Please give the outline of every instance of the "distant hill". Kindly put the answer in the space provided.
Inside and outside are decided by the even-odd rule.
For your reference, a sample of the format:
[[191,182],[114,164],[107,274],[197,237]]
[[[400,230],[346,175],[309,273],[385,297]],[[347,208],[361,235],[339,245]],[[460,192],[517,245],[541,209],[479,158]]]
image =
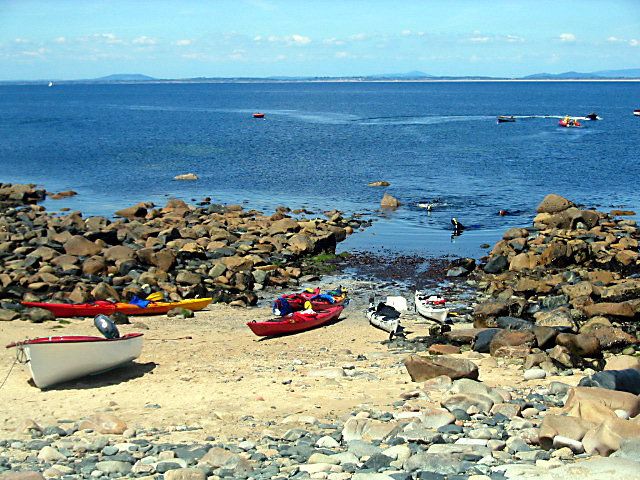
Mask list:
[[634,69],[610,70],[605,70],[593,72],[595,74],[603,77],[616,78],[640,78],[640,68],[636,68]]
[[[115,74],[88,81],[103,82],[115,82],[178,81],[186,83],[244,81],[254,82],[269,81],[281,82],[355,80],[363,81],[408,80],[503,80],[509,77],[495,77],[475,75],[463,76],[452,76],[446,75],[436,76],[415,70],[404,73],[374,74],[370,75],[336,77],[324,76],[281,76],[259,77],[206,77],[171,79],[159,79],[141,74]],[[517,78],[521,80],[567,80],[576,79],[580,80],[599,79],[640,79],[640,68],[633,69],[607,70],[592,72],[582,72],[570,71],[556,74],[548,73],[538,73]]]
[[141,74],[113,74],[95,79],[95,81],[117,82],[122,81],[152,81],[156,78]]
[[[640,68],[630,68],[632,69],[604,70],[592,72],[582,72],[570,71],[556,74],[550,73],[538,73],[521,77],[506,77],[473,75],[463,76],[453,76],[445,75],[437,76],[415,70],[404,73],[377,74],[357,76],[281,76],[259,77],[203,77],[160,79],[142,74],[114,74],[94,79],[56,80],[56,83],[74,84],[99,83],[133,83],[137,82],[162,83],[231,83],[235,82],[250,83],[279,82],[325,82],[348,81],[352,82],[363,81],[458,81],[526,80],[593,80],[640,79]],[[48,80],[4,81],[0,80],[0,84],[27,84],[49,82]]]
[[521,79],[601,79],[632,78],[640,78],[640,69],[626,69],[622,70],[605,70],[587,73],[571,71],[557,74],[541,73],[526,76]]
[[433,78],[433,76],[420,71],[412,71],[405,73],[382,74],[368,75],[363,78],[382,78],[403,79],[412,79],[429,78]]

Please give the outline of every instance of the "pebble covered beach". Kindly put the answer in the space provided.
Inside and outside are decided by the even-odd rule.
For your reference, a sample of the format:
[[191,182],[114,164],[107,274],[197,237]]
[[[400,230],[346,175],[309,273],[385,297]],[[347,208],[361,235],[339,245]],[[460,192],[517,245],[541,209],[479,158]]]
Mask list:
[[[364,313],[371,296],[401,295],[412,301],[411,281],[317,275],[321,267],[308,261],[368,225],[335,211],[316,219],[283,209],[270,216],[236,207],[172,202],[161,208],[142,204],[120,212],[116,221],[79,214],[49,215],[37,204],[44,194],[34,187],[4,184],[0,190],[1,335],[6,344],[20,339],[61,334],[96,334],[90,319],[55,320],[44,311],[22,308],[20,300],[81,302],[109,298],[124,299],[160,290],[171,300],[210,295],[217,301],[191,318],[167,315],[132,317],[119,326],[122,333],[144,332],[144,353],[130,366],[41,390],[30,384],[12,349],[3,350],[4,381],[0,389],[0,479],[56,478],[253,479],[319,478],[333,480],[559,478],[640,478],[640,365],[637,323],[640,312],[640,269],[637,225],[623,212],[588,211],[555,194],[542,199],[532,226],[507,230],[485,258],[448,260],[432,290],[447,297],[451,312],[445,329],[410,310],[400,314],[403,334],[392,338],[369,325]],[[271,317],[269,298],[308,286],[337,287],[336,280],[349,291],[351,302],[337,322],[294,335],[261,339],[252,334],[244,323]]]

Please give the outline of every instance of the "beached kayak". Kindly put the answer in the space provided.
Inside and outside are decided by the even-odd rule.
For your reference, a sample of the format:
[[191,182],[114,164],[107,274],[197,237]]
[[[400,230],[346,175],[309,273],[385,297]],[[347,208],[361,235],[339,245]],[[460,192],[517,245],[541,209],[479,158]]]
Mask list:
[[337,306],[329,307],[324,310],[311,312],[301,311],[294,312],[266,321],[259,322],[257,321],[248,322],[247,325],[257,336],[265,336],[287,334],[310,329],[339,318],[340,314],[344,308],[341,304]]
[[281,315],[296,311],[305,309],[306,302],[310,302],[312,309],[317,311],[325,309],[332,306],[344,305],[348,305],[347,291],[340,288],[334,291],[328,291],[323,294],[319,288],[311,289],[307,289],[301,292],[279,296],[274,302],[273,307],[274,315]]
[[51,311],[57,317],[79,317],[94,316],[99,314],[110,315],[116,312],[120,312],[129,315],[147,315],[162,314],[166,313],[173,308],[180,307],[195,311],[201,310],[207,306],[212,300],[212,298],[200,298],[196,299],[190,299],[174,302],[168,302],[162,301],[150,302],[144,307],[134,304],[120,302],[98,301],[90,303],[80,304],[47,303],[27,302],[22,302],[23,305],[30,307],[37,307],[44,308]]
[[427,318],[440,322],[445,321],[449,312],[449,309],[445,307],[446,300],[435,295],[427,295],[426,293],[419,291],[415,291],[415,306],[418,313]]
[[391,340],[400,327],[400,312],[387,303],[380,303],[376,305],[371,297],[369,307],[365,314],[371,325],[388,333]]

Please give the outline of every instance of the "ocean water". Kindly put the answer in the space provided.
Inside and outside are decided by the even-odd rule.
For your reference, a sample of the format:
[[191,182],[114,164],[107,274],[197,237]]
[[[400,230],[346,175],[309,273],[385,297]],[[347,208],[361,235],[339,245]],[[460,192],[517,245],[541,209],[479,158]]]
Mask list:
[[[220,204],[242,203],[270,214],[277,206],[304,207],[316,213],[336,209],[374,219],[374,225],[344,241],[338,249],[428,255],[482,256],[486,251],[481,244],[493,244],[509,227],[530,225],[537,206],[547,193],[558,193],[581,205],[605,211],[613,208],[640,209],[640,118],[631,114],[640,104],[640,82],[557,82],[307,83],[260,83],[85,85],[0,85],[0,182],[37,183],[52,192],[74,189],[79,195],[63,200],[46,200],[45,207],[54,211],[67,207],[91,215],[112,216],[114,211],[147,200],[163,206],[169,196],[192,202],[207,197]],[[583,122],[584,128],[566,129],[557,126],[558,118],[566,114],[582,116],[595,111],[603,120]],[[378,204],[386,191],[405,204],[394,212],[381,211]],[[450,218],[455,217],[468,229],[452,239]],[[496,115],[516,115],[515,123],[496,124]],[[195,172],[198,181],[175,181],[175,175]],[[367,187],[367,182],[388,180],[390,187]],[[265,112],[265,119],[253,119],[253,112]],[[431,212],[418,205],[432,203]]]

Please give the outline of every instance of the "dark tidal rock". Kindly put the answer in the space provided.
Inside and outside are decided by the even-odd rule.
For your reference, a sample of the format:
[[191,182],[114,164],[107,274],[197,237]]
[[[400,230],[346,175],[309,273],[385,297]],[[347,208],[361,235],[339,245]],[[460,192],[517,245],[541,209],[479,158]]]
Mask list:
[[579,386],[590,387],[596,387],[632,393],[636,395],[640,395],[640,370],[632,369],[626,369],[624,370],[608,370],[599,372],[584,378],[579,382]]

